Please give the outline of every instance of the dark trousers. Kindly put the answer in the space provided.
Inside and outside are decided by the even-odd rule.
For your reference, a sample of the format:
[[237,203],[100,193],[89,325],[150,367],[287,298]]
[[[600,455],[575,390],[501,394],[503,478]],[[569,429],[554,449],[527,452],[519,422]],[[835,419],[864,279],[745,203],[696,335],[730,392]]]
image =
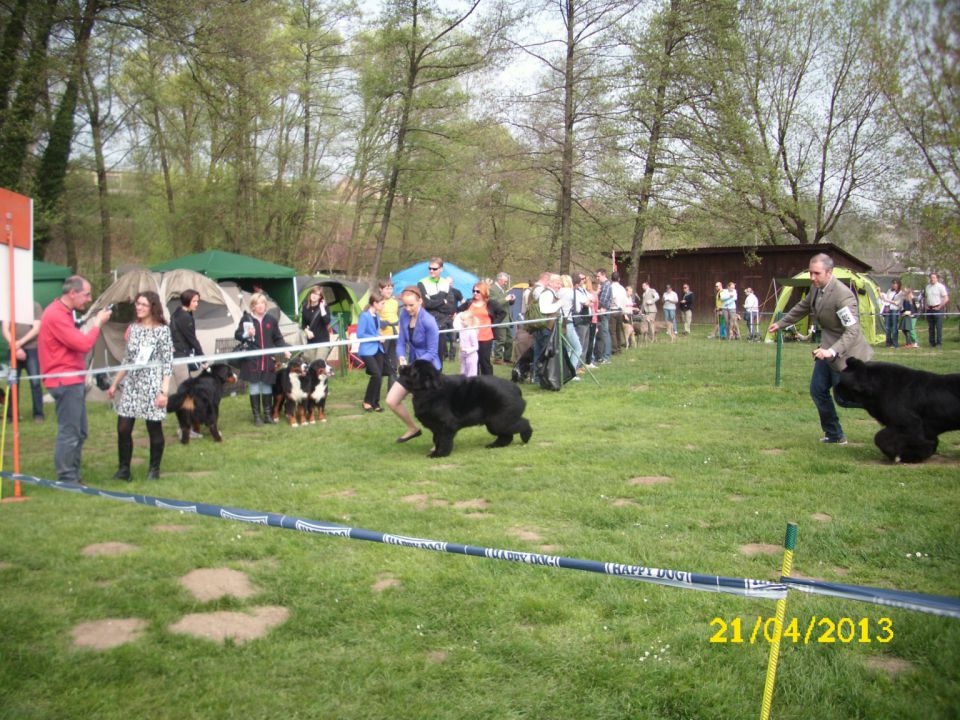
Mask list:
[[494,340],[488,340],[486,341],[479,341],[478,346],[478,367],[480,375],[493,375],[493,369],[491,356]]
[[397,366],[398,364],[396,352],[396,348],[397,340],[394,338],[383,341],[383,346],[384,350],[382,362],[382,375],[387,378],[387,386],[388,392],[396,380],[397,376]]
[[376,354],[362,357],[365,367],[365,371],[369,378],[364,397],[364,403],[375,407],[379,407],[379,402],[384,371],[383,367],[384,363],[384,355],[381,351]]
[[[816,359],[810,383],[810,394],[819,414],[821,426],[826,436],[832,439],[837,439],[844,436],[834,403],[834,397],[831,393],[839,381],[839,372],[835,371],[826,360]],[[861,404],[846,402],[836,397],[836,403],[845,408],[862,408]]]
[[942,346],[942,338],[944,318],[944,310],[936,310],[930,311],[928,310],[926,314],[927,318],[929,343],[931,347]]

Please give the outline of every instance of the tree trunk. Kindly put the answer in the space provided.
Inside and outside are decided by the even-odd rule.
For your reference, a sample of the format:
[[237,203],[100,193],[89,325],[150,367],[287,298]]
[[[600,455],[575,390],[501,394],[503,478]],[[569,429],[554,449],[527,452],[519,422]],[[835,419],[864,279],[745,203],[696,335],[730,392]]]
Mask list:
[[5,114],[8,106],[8,99],[13,83],[19,61],[19,52],[25,32],[28,4],[28,0],[17,0],[8,20],[0,47],[0,128],[2,128]]
[[103,121],[99,109],[99,100],[94,79],[85,66],[83,74],[85,81],[82,87],[84,98],[84,102],[87,108],[95,159],[100,220],[101,250],[101,274],[104,278],[109,275],[112,269],[112,244],[111,221],[108,200],[108,183],[103,148]]
[[559,273],[569,274],[571,258],[571,221],[574,133],[574,68],[575,40],[574,36],[575,6],[574,0],[566,0],[566,25],[567,29],[564,80],[564,134],[561,164],[561,182],[559,207],[560,251],[560,262]]

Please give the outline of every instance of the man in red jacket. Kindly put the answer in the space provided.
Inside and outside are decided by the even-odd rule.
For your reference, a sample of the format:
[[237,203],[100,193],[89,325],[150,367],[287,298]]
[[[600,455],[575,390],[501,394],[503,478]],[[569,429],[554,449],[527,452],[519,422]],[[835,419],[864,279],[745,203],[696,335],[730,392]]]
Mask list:
[[55,401],[58,427],[54,458],[58,481],[83,484],[80,474],[82,448],[88,432],[85,398],[85,358],[96,343],[101,325],[108,321],[112,313],[108,308],[98,312],[86,334],[76,327],[75,313],[88,306],[92,299],[90,282],[79,276],[71,276],[64,283],[61,297],[51,303],[42,315],[38,344],[41,375],[76,372],[77,374],[60,377],[44,377],[44,384]]

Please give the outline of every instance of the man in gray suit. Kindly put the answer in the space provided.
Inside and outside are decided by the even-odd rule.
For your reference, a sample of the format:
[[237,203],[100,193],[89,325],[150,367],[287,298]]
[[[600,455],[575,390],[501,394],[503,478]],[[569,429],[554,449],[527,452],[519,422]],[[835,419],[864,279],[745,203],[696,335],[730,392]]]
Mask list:
[[[872,357],[873,351],[863,336],[858,316],[857,297],[851,289],[833,277],[834,262],[828,255],[821,253],[810,259],[809,270],[812,286],[808,295],[792,307],[782,319],[770,325],[769,330],[774,332],[797,322],[807,315],[811,316],[811,324],[820,329],[821,343],[813,353],[815,362],[810,384],[810,393],[820,417],[821,426],[825,434],[820,442],[845,445],[847,441],[840,424],[831,394],[839,379],[839,373],[845,368],[847,359],[853,357],[865,361]],[[838,398],[837,403],[844,407],[860,407],[860,405],[843,402]]]

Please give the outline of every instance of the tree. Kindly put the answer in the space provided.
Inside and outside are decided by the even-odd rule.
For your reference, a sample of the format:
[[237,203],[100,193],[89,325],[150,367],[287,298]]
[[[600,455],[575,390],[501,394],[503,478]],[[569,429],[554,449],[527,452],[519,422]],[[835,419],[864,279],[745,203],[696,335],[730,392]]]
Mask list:
[[716,95],[710,112],[702,116],[698,139],[710,192],[718,197],[732,190],[766,243],[777,243],[787,237],[802,244],[824,242],[856,196],[874,191],[892,170],[891,133],[877,81],[877,69],[868,45],[870,29],[877,20],[872,5],[865,0],[838,4],[827,0],[802,0],[794,2],[741,3],[738,47],[726,57],[726,67],[715,74]]

